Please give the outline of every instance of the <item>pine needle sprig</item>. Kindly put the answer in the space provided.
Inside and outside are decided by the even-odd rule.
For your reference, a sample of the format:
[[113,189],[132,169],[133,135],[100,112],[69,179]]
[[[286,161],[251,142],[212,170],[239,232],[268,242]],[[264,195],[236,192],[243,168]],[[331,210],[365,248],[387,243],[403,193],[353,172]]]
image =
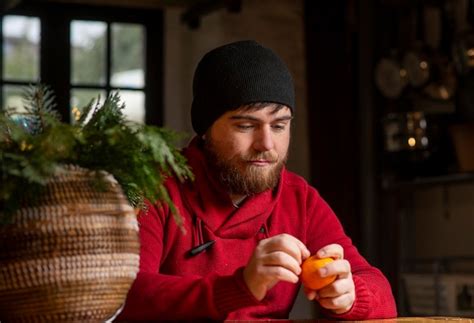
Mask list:
[[[123,112],[122,112],[125,106],[120,100],[119,94],[117,92],[107,97],[103,104],[100,104],[100,97],[99,97],[95,106],[92,110],[92,116],[88,121],[84,120],[82,124],[83,130],[84,132],[93,131],[105,131],[111,127],[119,125],[126,127],[128,126],[124,116]],[[89,111],[86,113],[90,113]]]
[[31,85],[23,89],[23,106],[26,112],[24,113],[27,117],[29,123],[30,131],[34,134],[41,133],[50,126],[60,120],[58,112],[55,109],[56,106],[54,93],[48,86],[42,84],[35,86]]

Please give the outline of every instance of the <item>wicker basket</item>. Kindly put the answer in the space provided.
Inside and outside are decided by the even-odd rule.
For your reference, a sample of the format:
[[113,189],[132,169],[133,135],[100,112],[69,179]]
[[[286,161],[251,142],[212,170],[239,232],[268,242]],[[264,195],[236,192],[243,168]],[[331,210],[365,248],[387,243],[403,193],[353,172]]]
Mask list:
[[134,210],[128,203],[119,185],[112,176],[103,173],[104,180],[109,184],[105,191],[94,189],[93,175],[90,171],[72,166],[66,166],[48,182],[45,189],[33,206],[24,207],[15,213],[13,223],[0,227],[0,321],[94,321],[105,320],[113,316],[123,304],[127,293],[138,271],[139,261],[139,250],[138,227]]

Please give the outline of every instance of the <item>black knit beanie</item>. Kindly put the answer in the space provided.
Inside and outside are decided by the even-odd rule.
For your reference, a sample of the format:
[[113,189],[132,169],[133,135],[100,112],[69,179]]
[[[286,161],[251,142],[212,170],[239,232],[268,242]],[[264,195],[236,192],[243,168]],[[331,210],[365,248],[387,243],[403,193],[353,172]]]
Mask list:
[[207,53],[200,61],[195,72],[193,82],[193,98],[191,114],[193,128],[197,134],[201,135],[224,113],[246,104],[260,102],[269,102],[282,104],[288,106],[294,114],[295,102],[294,87],[292,77],[285,64],[272,50],[261,45],[254,41],[239,41],[219,47]]

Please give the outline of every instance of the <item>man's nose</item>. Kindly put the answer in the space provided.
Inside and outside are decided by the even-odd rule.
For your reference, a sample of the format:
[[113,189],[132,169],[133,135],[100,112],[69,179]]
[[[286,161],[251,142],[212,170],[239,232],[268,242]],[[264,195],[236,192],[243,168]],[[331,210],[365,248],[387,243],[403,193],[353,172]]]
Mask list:
[[254,145],[254,149],[258,151],[268,151],[273,149],[274,147],[274,139],[270,127],[262,127],[257,133],[257,137],[255,140]]

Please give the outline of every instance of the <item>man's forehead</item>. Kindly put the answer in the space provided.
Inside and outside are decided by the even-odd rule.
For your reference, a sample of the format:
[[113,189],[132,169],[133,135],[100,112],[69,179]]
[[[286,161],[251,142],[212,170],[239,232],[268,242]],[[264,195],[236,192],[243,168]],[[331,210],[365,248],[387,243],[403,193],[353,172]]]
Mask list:
[[233,110],[227,112],[226,115],[231,118],[233,116],[246,116],[244,115],[253,116],[263,116],[275,118],[284,117],[291,117],[292,113],[291,109],[286,106],[277,104],[268,103],[263,105],[253,106],[243,106]]

